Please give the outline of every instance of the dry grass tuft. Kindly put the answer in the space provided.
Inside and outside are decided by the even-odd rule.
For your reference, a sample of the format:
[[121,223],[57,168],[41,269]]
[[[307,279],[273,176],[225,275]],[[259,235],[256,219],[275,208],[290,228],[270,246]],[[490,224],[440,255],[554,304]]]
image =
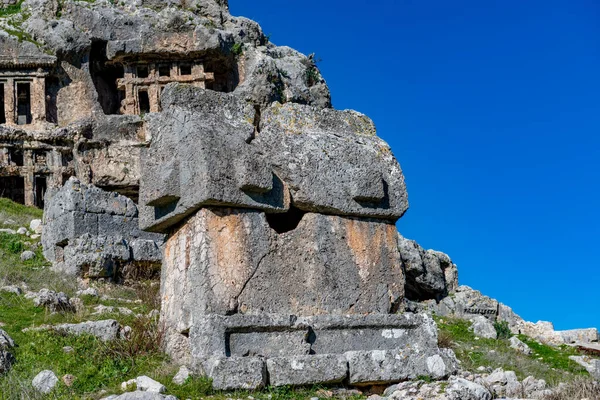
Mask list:
[[552,395],[546,397],[545,400],[577,400],[581,399],[594,400],[600,400],[600,384],[589,378],[578,378],[570,382],[562,385],[558,388],[555,391]]
[[446,348],[450,349],[454,348],[454,343],[452,335],[449,332],[445,331],[439,331],[438,336],[438,347],[442,348]]

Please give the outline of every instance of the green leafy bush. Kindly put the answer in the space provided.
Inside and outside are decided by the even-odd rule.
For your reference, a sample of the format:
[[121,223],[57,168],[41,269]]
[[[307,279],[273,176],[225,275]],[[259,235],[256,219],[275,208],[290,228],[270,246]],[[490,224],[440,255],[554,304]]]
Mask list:
[[498,321],[494,323],[494,327],[497,333],[497,338],[500,339],[509,339],[512,335],[510,328],[507,321]]
[[241,43],[234,43],[236,44],[232,45],[231,49],[230,49],[233,54],[237,56],[243,54],[243,44]]

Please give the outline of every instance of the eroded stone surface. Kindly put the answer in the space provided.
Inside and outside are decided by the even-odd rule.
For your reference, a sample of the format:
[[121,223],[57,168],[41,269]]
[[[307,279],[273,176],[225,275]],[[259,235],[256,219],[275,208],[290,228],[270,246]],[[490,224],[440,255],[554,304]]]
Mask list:
[[349,111],[324,110],[302,105],[275,105],[261,112],[234,96],[182,85],[168,85],[163,94],[163,112],[149,119],[146,129],[152,139],[149,149],[143,152],[142,176],[140,194],[142,225],[147,230],[164,232],[204,206],[230,206],[259,209],[272,214],[288,211],[291,205],[302,211],[362,217],[373,217],[395,221],[404,214],[408,206],[403,174],[388,145],[376,136],[373,123],[364,115]]
[[430,250],[425,250],[415,241],[404,238],[402,235],[398,235],[398,243],[399,249],[406,274],[406,295],[409,300],[426,300],[431,299],[440,300],[450,294],[455,293],[458,287],[458,274],[456,265],[453,264],[449,256],[441,252]]
[[161,264],[163,236],[145,232],[138,229],[138,213],[136,205],[128,198],[113,192],[106,192],[94,186],[84,184],[75,178],[70,178],[61,189],[53,193],[45,206],[42,242],[45,257],[53,263],[53,269],[69,275],[83,275],[90,278],[113,277],[119,272],[126,271],[131,264],[138,265],[142,268],[151,268]]
[[[396,233],[394,225],[378,221],[369,221],[307,213],[294,230],[280,235],[270,228],[264,213],[250,210],[205,208],[201,210],[169,238],[166,245],[162,277],[162,317],[177,338],[176,332],[186,332],[193,326],[196,317],[212,313],[224,315],[240,312],[248,314],[268,313],[301,315],[377,313],[386,314],[395,310],[403,295],[403,277],[396,242]],[[181,342],[176,340],[171,347],[181,346]]]

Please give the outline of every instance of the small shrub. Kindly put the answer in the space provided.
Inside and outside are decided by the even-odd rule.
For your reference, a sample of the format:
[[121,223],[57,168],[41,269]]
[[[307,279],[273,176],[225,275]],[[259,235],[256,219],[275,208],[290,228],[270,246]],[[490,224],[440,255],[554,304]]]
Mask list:
[[18,241],[12,241],[8,243],[8,251],[14,254],[17,254],[23,252],[25,247],[22,242]]
[[289,79],[290,77],[289,73],[287,71],[283,70],[279,70],[280,75],[285,78]]
[[237,43],[233,44],[230,50],[231,50],[231,53],[237,56],[239,56],[243,54],[243,44],[241,43]]
[[114,359],[122,359],[129,360],[133,366],[137,358],[141,356],[148,356],[161,354],[165,330],[163,325],[155,319],[141,316],[134,319],[130,325],[131,331],[128,338],[118,340],[108,343],[103,352],[105,356]]
[[451,334],[449,332],[445,331],[440,331],[438,335],[438,347],[442,348],[446,348],[450,349],[453,348],[453,338]]
[[498,321],[494,323],[494,327],[497,333],[498,340],[499,339],[509,339],[512,335],[510,328],[507,321]]
[[308,86],[314,86],[320,79],[320,74],[316,66],[312,65],[307,68],[306,73],[306,79]]

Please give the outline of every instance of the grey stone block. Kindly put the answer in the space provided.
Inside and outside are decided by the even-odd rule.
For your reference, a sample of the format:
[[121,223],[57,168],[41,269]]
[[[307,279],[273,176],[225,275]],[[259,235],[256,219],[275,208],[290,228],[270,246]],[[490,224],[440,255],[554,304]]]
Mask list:
[[140,184],[140,216],[142,229],[161,232],[204,206],[234,206],[281,212],[289,208],[289,193],[283,184],[273,172],[261,148],[251,143],[255,128],[253,124],[255,109],[235,96],[182,85],[168,85],[162,96],[163,112],[148,119],[146,128],[153,138],[149,148],[142,153],[142,174]]
[[294,205],[304,211],[386,219],[394,221],[401,217],[408,208],[407,194],[401,169],[387,144],[376,136],[375,126],[369,118],[354,111],[339,111],[328,109],[316,109],[312,107],[289,103],[284,105],[274,104],[261,114],[261,130],[254,142],[268,155],[268,160],[284,182],[289,185]]
[[403,277],[396,239],[397,232],[394,225],[378,220],[364,220],[307,213],[293,231],[278,235],[270,226],[264,213],[253,210],[204,208],[170,236],[165,246],[165,256],[162,272],[162,319],[173,331],[174,338],[186,330],[193,335],[193,326],[199,317],[209,314],[261,313],[290,315],[388,313],[396,311],[403,294]]
[[267,359],[267,368],[269,375],[270,385],[277,386],[291,385],[296,386],[318,384],[329,384],[342,382],[346,377],[348,370],[347,362],[344,355],[329,354],[325,355],[313,355],[290,357],[279,357]]
[[257,357],[233,357],[231,358],[214,358],[203,360],[196,364],[195,368],[211,378],[213,384],[213,388],[217,390],[256,390],[262,388],[266,385],[267,373],[265,360]]
[[149,148],[142,154],[142,171],[140,192],[141,224],[144,229],[163,232],[204,206],[232,206],[258,209],[274,213],[289,209],[290,193],[295,206],[304,211],[396,220],[408,209],[407,196],[402,172],[388,145],[376,136],[373,123],[364,115],[350,111],[322,110],[296,104],[274,105],[261,114],[260,133],[255,136],[255,110],[235,96],[179,85],[168,85],[162,97],[163,113],[148,117],[147,129],[153,138]]
[[53,269],[68,275],[85,274],[89,278],[113,277],[119,266],[125,268],[136,262],[160,264],[162,257],[162,246],[164,239],[163,235],[141,231],[138,226],[137,209],[133,201],[124,196],[102,190],[92,185],[83,184],[75,178],[70,178],[62,188],[53,192],[46,198],[44,214],[45,222],[43,228],[42,243],[45,257],[53,263]]
[[366,385],[397,382],[415,379],[420,376],[428,376],[436,379],[440,379],[451,374],[456,371],[456,361],[444,353],[434,349],[423,351],[414,348],[408,347],[403,349],[391,350],[382,350],[351,352],[346,352],[349,368],[349,383],[356,385]]

